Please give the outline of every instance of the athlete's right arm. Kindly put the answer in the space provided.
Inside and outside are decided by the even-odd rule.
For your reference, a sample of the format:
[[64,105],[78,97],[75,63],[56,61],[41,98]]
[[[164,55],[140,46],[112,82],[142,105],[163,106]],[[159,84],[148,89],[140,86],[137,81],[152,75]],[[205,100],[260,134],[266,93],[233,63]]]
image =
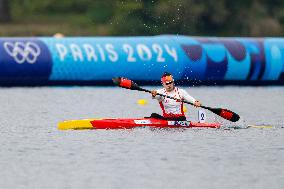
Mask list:
[[157,94],[160,93],[160,90],[153,90],[151,91],[152,97],[153,99],[157,99],[158,101],[162,101],[163,99],[163,97]]

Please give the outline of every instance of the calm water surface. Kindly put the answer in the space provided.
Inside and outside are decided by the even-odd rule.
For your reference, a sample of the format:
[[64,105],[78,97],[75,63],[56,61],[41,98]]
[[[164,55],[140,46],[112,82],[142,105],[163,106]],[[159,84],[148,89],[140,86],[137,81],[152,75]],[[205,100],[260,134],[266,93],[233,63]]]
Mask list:
[[[105,130],[61,131],[57,130],[57,123],[64,120],[103,117],[140,117],[149,115],[153,112],[160,112],[158,103],[150,98],[149,94],[110,87],[44,87],[42,88],[0,88],[0,103],[1,107],[0,132],[0,188],[10,189],[33,188],[37,189],[64,188],[122,188],[126,189],[143,188],[251,188],[263,189],[270,188],[279,189],[284,187],[284,122],[284,87],[208,87],[184,88],[194,97],[201,100],[204,105],[228,108],[240,114],[243,119],[234,125],[224,120],[225,129],[152,130],[148,128],[142,128],[130,130]],[[187,116],[192,120],[197,120],[197,110],[189,106]],[[263,125],[272,125],[274,128],[264,129],[246,128],[248,124]],[[148,99],[148,104],[144,106],[138,106],[135,102],[139,99]],[[216,117],[208,112],[207,116],[209,121],[214,121]],[[231,129],[237,126],[244,129]]]

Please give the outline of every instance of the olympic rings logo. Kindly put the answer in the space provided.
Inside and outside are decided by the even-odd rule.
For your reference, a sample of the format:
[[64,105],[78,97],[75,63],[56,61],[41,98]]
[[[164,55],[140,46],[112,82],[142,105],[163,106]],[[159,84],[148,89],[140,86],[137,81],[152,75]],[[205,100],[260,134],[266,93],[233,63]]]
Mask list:
[[4,46],[5,50],[10,56],[14,58],[15,61],[19,64],[21,64],[25,62],[25,61],[30,64],[32,64],[36,62],[38,56],[40,55],[41,51],[40,47],[36,44],[32,42],[25,42],[27,43],[21,42],[17,42],[13,43],[9,42],[5,42],[3,46]]

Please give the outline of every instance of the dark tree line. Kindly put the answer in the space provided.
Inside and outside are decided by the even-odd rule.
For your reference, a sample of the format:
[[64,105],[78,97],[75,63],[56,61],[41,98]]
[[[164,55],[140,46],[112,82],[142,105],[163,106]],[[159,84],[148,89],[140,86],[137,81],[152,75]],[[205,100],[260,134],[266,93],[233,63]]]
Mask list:
[[[60,22],[65,18],[82,29],[90,27],[94,32],[89,34],[100,34],[98,28],[107,35],[146,35],[169,34],[200,35],[233,36],[276,36],[283,35],[284,29],[284,0],[220,0],[216,1],[208,0],[114,0],[46,0],[42,1],[36,0],[0,0],[0,22],[7,22],[15,20],[19,22],[27,16],[36,15],[44,16],[52,19],[56,15]],[[70,15],[79,15],[76,19],[70,19]]]

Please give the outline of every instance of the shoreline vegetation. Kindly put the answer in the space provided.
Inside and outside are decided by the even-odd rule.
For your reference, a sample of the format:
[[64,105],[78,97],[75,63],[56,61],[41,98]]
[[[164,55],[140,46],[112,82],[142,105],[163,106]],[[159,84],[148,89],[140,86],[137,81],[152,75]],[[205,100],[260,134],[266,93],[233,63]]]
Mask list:
[[194,0],[116,0],[106,0],[102,1],[98,0],[63,0],[59,1],[51,0],[40,1],[36,0],[0,0],[0,10],[4,10],[0,15],[0,36],[52,36],[56,33],[61,33],[67,36],[131,36],[150,35],[171,34],[201,36],[243,36],[252,37],[273,36],[278,37],[283,36],[284,30],[284,1],[277,0],[247,1],[232,1],[228,0],[216,1],[205,0],[201,2]]

